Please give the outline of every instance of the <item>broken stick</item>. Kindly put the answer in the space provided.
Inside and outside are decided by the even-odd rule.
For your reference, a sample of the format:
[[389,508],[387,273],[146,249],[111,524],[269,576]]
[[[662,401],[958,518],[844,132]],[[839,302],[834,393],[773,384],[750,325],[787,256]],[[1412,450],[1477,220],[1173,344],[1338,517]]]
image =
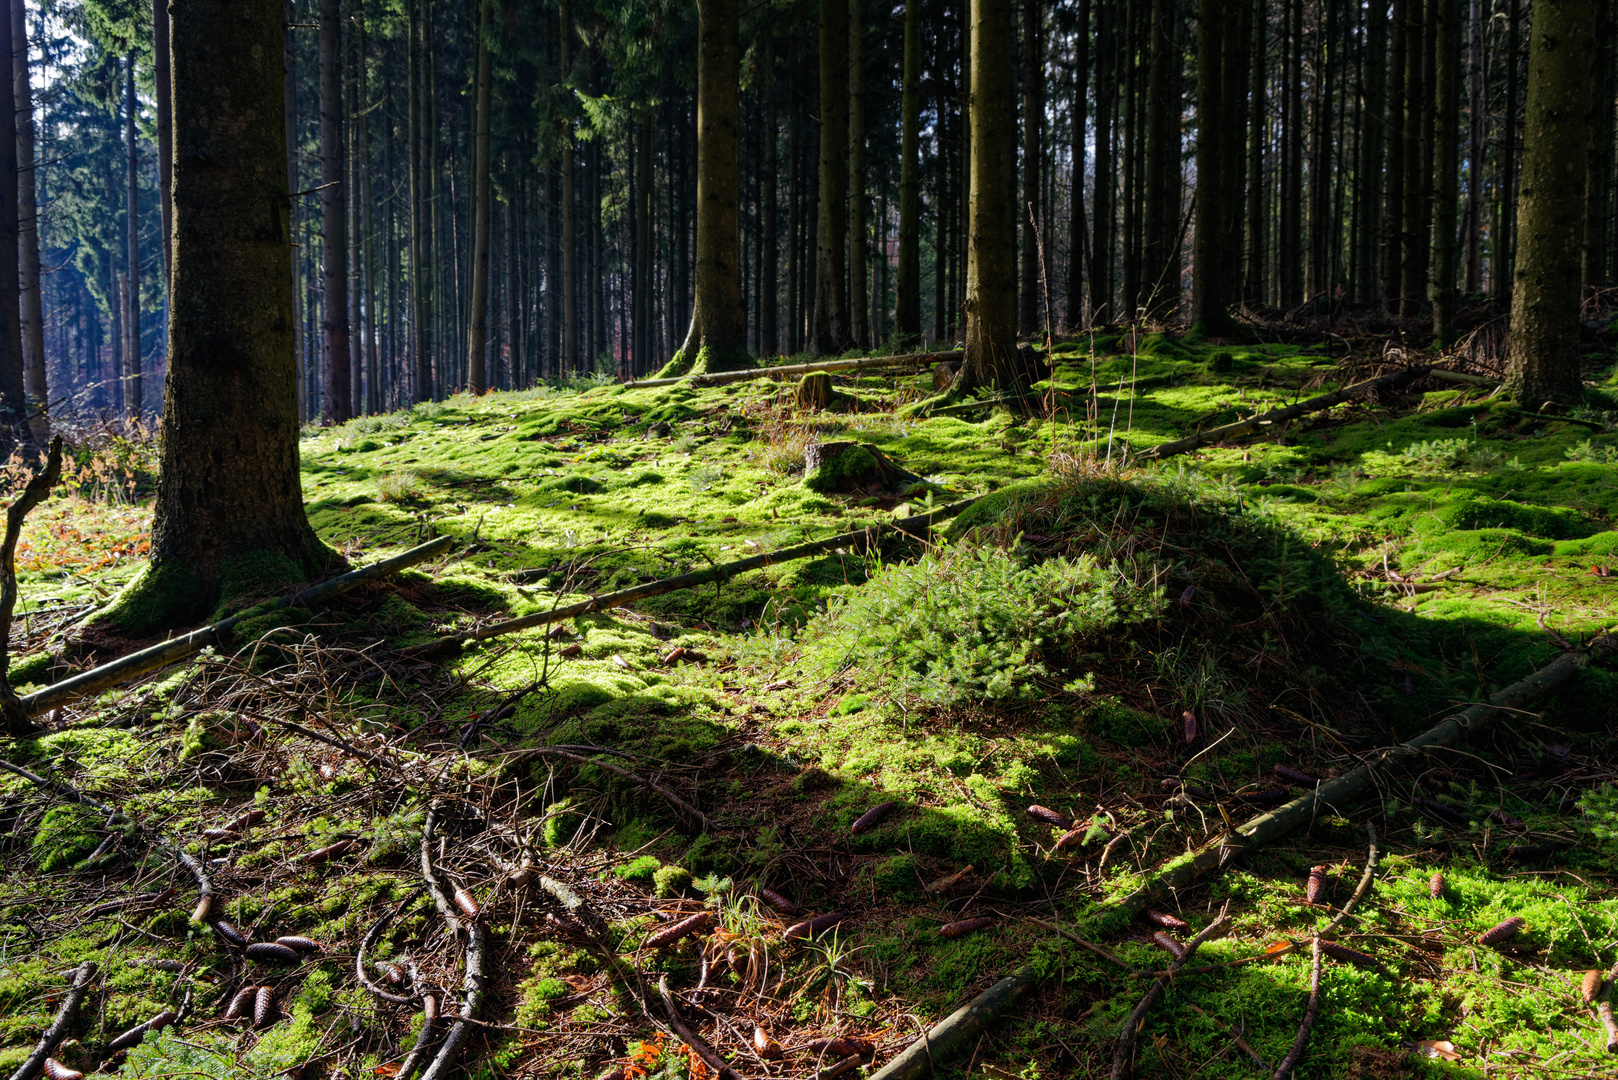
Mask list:
[[[1110,1075],[1113,1080],[1122,1080],[1131,1073],[1135,1040],[1146,1016],[1166,990],[1169,980],[1154,980],[1123,1026],[1117,1041]],[[1171,976],[1186,965],[1203,943],[1221,929],[1227,920],[1226,910],[1222,909],[1219,915],[1188,942],[1182,955],[1175,959],[1169,970]]]
[[1273,1074],[1271,1080],[1284,1080],[1300,1059],[1307,1045],[1310,1033],[1318,1015],[1320,1003],[1320,986],[1322,971],[1322,954],[1320,937],[1316,935],[1312,940],[1312,966],[1310,992],[1304,1016],[1292,1047]]
[[72,1023],[97,971],[97,963],[87,960],[80,964],[75,973],[69,990],[52,1024],[41,1037],[35,1048],[12,1075],[9,1080],[31,1080],[62,1041]]

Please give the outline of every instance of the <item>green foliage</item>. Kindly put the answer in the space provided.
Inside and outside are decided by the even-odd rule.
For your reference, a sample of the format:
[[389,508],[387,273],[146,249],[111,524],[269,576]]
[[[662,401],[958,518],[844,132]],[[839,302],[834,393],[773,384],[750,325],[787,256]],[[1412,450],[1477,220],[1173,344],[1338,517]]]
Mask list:
[[652,883],[655,875],[661,865],[656,856],[642,855],[625,864],[614,869],[613,874],[621,880],[645,886]]
[[1161,609],[1161,591],[1139,584],[1088,556],[1032,561],[997,546],[961,544],[930,551],[913,565],[889,565],[806,627],[803,647],[827,668],[859,667],[884,672],[882,693],[890,698],[911,697],[939,706],[1031,700],[1054,688],[1079,689],[1086,685],[1083,673],[1072,668],[1073,654],[1083,642],[1118,626],[1151,617]]

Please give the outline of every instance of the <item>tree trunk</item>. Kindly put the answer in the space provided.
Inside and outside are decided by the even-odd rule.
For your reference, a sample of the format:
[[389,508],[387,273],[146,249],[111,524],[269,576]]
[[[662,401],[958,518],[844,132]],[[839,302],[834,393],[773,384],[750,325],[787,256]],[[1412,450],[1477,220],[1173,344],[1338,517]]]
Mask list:
[[1228,297],[1223,256],[1228,230],[1227,218],[1234,208],[1215,179],[1223,175],[1224,128],[1229,122],[1222,97],[1225,79],[1222,37],[1234,14],[1222,0],[1198,0],[1196,166],[1198,181],[1195,198],[1195,229],[1192,258],[1192,324],[1211,337],[1226,333]]
[[1087,104],[1091,12],[1092,0],[1079,0],[1077,26],[1074,42],[1074,69],[1070,149],[1072,162],[1069,197],[1069,259],[1064,311],[1064,329],[1073,334],[1085,323],[1083,307],[1084,258],[1086,227],[1084,184],[1086,172]]
[[411,0],[406,92],[409,96],[410,200],[410,282],[414,371],[413,401],[428,401],[435,397],[432,326],[432,286],[433,272],[429,242],[428,200],[426,138],[427,111],[423,99],[425,82],[421,71],[425,49],[424,0],[419,8],[416,0]]
[[1045,105],[1044,96],[1043,13],[1040,0],[1022,0],[1023,62],[1022,85],[1022,191],[1015,217],[1022,235],[1021,254],[1021,283],[1019,291],[1019,324],[1022,334],[1035,335],[1041,324],[1043,286],[1040,255],[1041,239],[1037,231],[1040,218],[1043,146],[1042,140]]
[[848,85],[849,275],[850,341],[854,347],[867,348],[871,340],[868,301],[868,258],[863,69],[864,64],[865,8],[864,0],[848,0]]
[[[289,24],[283,38],[283,95],[284,117],[283,144],[286,149],[285,167],[289,192],[298,190],[295,127],[296,107],[295,46],[294,30]],[[300,426],[309,419],[307,392],[302,367],[304,360],[303,322],[298,313],[303,293],[300,257],[290,258],[292,298],[294,306],[293,331],[297,414]],[[288,230],[290,236],[297,237],[299,227],[299,201],[291,200],[289,204]],[[292,21],[292,0],[284,0],[285,15],[288,23]],[[169,280],[170,309],[172,314],[172,273]],[[169,190],[172,195],[172,177]]]
[[736,370],[752,364],[746,350],[746,311],[742,297],[738,159],[739,83],[739,33],[737,0],[700,0],[699,7],[695,298],[689,331],[680,351],[660,373],[664,377],[690,373]]
[[491,93],[490,60],[488,42],[491,0],[481,0],[479,7],[474,135],[473,188],[474,210],[467,367],[469,391],[475,395],[486,393],[490,385],[486,369],[490,228],[490,178],[489,155]]
[[1474,297],[1481,289],[1482,186],[1485,154],[1484,29],[1482,0],[1469,0],[1468,37],[1468,144],[1467,197],[1465,217],[1465,293]]
[[349,324],[346,298],[348,285],[348,247],[345,214],[346,188],[342,139],[343,99],[341,91],[341,33],[340,0],[320,0],[319,26],[320,58],[320,148],[322,172],[322,338],[323,342],[322,423],[340,424],[352,418]]
[[1113,122],[1116,109],[1116,45],[1112,18],[1118,0],[1096,0],[1096,88],[1095,157],[1089,278],[1089,317],[1092,324],[1118,322],[1119,316],[1113,301],[1113,247],[1115,211],[1114,195],[1116,190]]
[[847,78],[843,68],[846,53],[848,14],[847,0],[820,0],[819,29],[820,99],[819,185],[813,347],[817,355],[838,354],[851,346],[845,260],[847,173],[843,160],[848,144]]
[[126,341],[125,350],[127,374],[126,395],[127,416],[132,420],[138,420],[143,416],[142,351],[140,324],[140,279],[138,181],[138,148],[136,118],[139,106],[134,77],[135,56],[131,52],[125,64],[125,136],[127,151],[127,214],[126,308],[125,313]]
[[149,569],[103,616],[135,634],[182,625],[205,616],[222,595],[310,577],[335,561],[304,518],[299,472],[290,262],[282,54],[284,16],[281,0],[171,0],[174,13],[172,44],[175,109],[175,259],[168,370],[160,440],[161,454]]
[[1266,255],[1264,151],[1266,129],[1269,121],[1267,101],[1268,12],[1266,3],[1254,18],[1252,27],[1248,145],[1246,166],[1247,192],[1244,291],[1246,298],[1253,303],[1262,303],[1266,296]]
[[[561,295],[562,334],[559,372],[571,374],[578,370],[577,253],[577,233],[575,209],[575,151],[573,127],[570,116],[565,114],[562,121],[561,182]],[[569,87],[573,76],[571,54],[573,27],[569,0],[561,0],[559,7],[560,33],[560,79],[565,87]]]
[[965,357],[958,389],[1009,383],[1016,373],[1016,219],[1014,215],[1015,93],[1013,66],[1014,15],[1010,0],[971,0],[971,79],[970,118],[972,135],[969,263],[967,273]]
[[1458,189],[1459,92],[1460,70],[1459,0],[1436,0],[1436,57],[1434,87],[1436,120],[1434,144],[1432,256],[1433,343],[1442,350],[1454,340],[1456,228]]
[[18,171],[18,220],[20,240],[20,312],[24,386],[27,397],[33,400],[38,412],[30,424],[34,439],[44,441],[49,433],[48,407],[49,398],[45,356],[44,327],[40,269],[35,150],[35,130],[24,0],[12,0],[9,13],[13,39],[13,86],[15,99]]
[[155,124],[157,137],[159,194],[162,231],[162,246],[164,277],[164,291],[167,296],[172,273],[172,99],[170,71],[169,20],[167,0],[152,0]]
[[1387,139],[1387,180],[1383,219],[1382,293],[1385,307],[1390,314],[1397,314],[1401,305],[1403,278],[1403,220],[1405,205],[1406,126],[1407,122],[1406,68],[1411,59],[1408,48],[1408,7],[1421,0],[1392,0],[1390,59],[1386,83],[1390,90],[1388,108]]
[[899,214],[894,333],[898,347],[903,349],[918,341],[921,335],[920,204],[921,23],[921,0],[905,0],[903,71],[902,76]]
[[[0,424],[17,425],[23,421],[26,411],[23,350],[19,301],[20,289],[18,260],[14,258],[0,259]],[[0,251],[17,252],[19,239],[17,141],[14,137],[0,139]],[[13,40],[13,19],[0,20],[0,57],[9,68],[0,74],[0,115],[15,115],[14,83],[10,66],[14,64],[16,54]],[[109,297],[110,304],[115,304],[117,299]]]
[[1506,378],[1502,393],[1535,409],[1545,402],[1574,404],[1581,398],[1579,296],[1581,234],[1593,60],[1596,52],[1594,0],[1536,0],[1531,28],[1521,193],[1517,211],[1516,256]]
[[[759,298],[760,353],[764,356],[776,356],[781,352],[778,315],[779,265],[779,243],[778,228],[780,212],[779,167],[779,130],[773,42],[766,37],[763,93],[765,97],[764,124],[764,169],[760,227],[762,255],[760,274],[762,285]],[[652,131],[648,122],[647,133]],[[650,163],[649,149],[646,160]]]
[[[359,139],[358,156],[359,168],[355,178],[361,210],[363,281],[362,345],[367,373],[365,411],[374,414],[384,411],[383,393],[384,373],[378,347],[376,265],[374,258],[373,195],[371,180],[370,120],[365,116],[357,116]],[[356,23],[356,72],[360,111],[369,110],[368,75],[365,42],[365,24],[362,12]]]
[[1363,303],[1377,301],[1381,295],[1379,275],[1382,234],[1382,209],[1381,186],[1386,148],[1387,10],[1385,6],[1373,4],[1365,8],[1364,91],[1360,144],[1360,172],[1356,180],[1359,209],[1356,222],[1358,259],[1355,270],[1355,298]]
[[1500,170],[1499,234],[1494,239],[1492,258],[1494,297],[1500,307],[1515,307],[1512,292],[1518,212],[1517,170],[1518,158],[1518,105],[1520,94],[1521,0],[1508,0],[1506,63],[1506,93],[1499,154]]
[[1145,156],[1145,181],[1143,193],[1143,260],[1136,305],[1146,319],[1162,319],[1174,308],[1173,296],[1178,294],[1178,277],[1171,281],[1169,266],[1173,257],[1167,239],[1173,235],[1178,217],[1178,199],[1171,204],[1170,193],[1178,190],[1168,174],[1171,164],[1177,168],[1179,157],[1179,132],[1171,107],[1171,24],[1176,9],[1171,0],[1151,0],[1149,30],[1150,39],[1144,143],[1141,149]]

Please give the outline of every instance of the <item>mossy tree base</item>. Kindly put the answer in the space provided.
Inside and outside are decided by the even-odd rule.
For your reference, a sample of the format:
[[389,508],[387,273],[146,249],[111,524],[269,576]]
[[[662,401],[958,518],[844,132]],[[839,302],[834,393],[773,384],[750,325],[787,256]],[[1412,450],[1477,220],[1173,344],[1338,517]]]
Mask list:
[[685,350],[678,351],[652,378],[675,378],[721,372],[740,371],[756,366],[756,361],[744,347],[714,349],[704,346],[693,360]]
[[[82,626],[111,629],[137,638],[196,623],[217,621],[340,566],[342,561],[336,553],[327,550],[328,560],[303,566],[280,552],[251,551],[226,560],[212,588],[192,565],[173,561],[148,565],[109,604],[91,615]],[[288,612],[279,611],[276,616],[284,620]]]
[[824,373],[814,373],[803,376],[797,387],[794,396],[794,403],[797,408],[810,411],[839,411],[847,407],[853,400],[850,396],[838,392],[833,385],[831,375]]

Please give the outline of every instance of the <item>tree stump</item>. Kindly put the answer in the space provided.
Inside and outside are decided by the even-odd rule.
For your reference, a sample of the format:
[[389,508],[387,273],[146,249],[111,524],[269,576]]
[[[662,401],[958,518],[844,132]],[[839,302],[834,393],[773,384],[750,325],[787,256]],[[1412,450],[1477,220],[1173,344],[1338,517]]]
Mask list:
[[938,392],[946,391],[953,383],[959,372],[961,365],[958,361],[938,363],[933,369],[933,389]]
[[850,442],[810,443],[805,449],[805,471],[803,485],[811,490],[822,492],[851,492],[857,490],[892,488],[905,484],[920,482],[922,478],[900,467],[875,446]]
[[830,374],[824,373],[812,373],[803,376],[796,389],[794,401],[797,408],[812,411],[823,411],[834,407],[842,396],[834,390]]

